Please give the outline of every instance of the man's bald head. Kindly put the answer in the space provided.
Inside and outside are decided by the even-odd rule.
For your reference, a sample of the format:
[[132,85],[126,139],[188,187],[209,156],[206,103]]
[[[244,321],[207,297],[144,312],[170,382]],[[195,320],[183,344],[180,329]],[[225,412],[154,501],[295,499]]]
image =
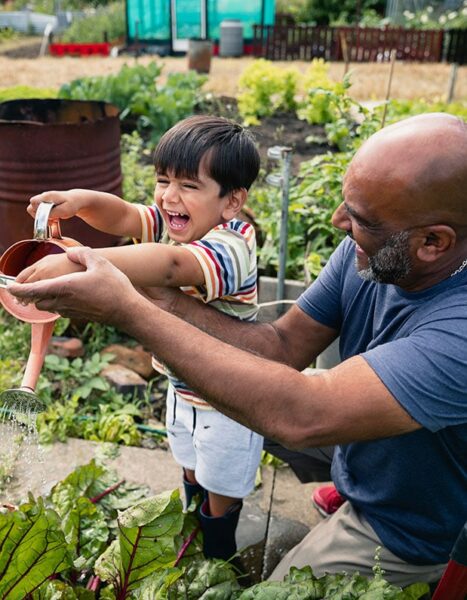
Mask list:
[[445,223],[457,230],[467,227],[467,124],[456,117],[442,113],[431,113],[409,118],[389,126],[370,137],[361,147],[352,161],[347,174],[345,184],[361,187],[365,197],[376,199],[387,215],[393,215],[403,228],[431,223]]

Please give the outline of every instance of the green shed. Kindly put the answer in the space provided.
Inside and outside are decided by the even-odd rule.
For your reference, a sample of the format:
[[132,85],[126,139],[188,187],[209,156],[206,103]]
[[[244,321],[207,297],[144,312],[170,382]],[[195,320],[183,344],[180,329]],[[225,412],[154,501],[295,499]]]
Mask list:
[[130,45],[137,43],[151,47],[161,53],[168,53],[186,52],[188,48],[188,40],[193,38],[210,39],[214,42],[214,52],[216,52],[222,21],[233,19],[239,20],[243,25],[243,36],[245,44],[245,52],[248,53],[253,39],[253,24],[274,25],[275,6],[273,0],[211,0],[126,0],[127,42]]

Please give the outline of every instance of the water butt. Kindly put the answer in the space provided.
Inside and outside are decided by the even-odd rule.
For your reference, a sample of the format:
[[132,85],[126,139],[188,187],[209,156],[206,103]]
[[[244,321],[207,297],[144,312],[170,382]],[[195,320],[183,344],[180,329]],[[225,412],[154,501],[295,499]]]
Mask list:
[[[26,212],[30,197],[47,190],[65,190],[73,188],[87,188],[121,195],[122,178],[120,160],[120,126],[117,108],[105,102],[49,99],[24,99],[0,103],[0,253],[19,240],[32,238],[34,221]],[[118,238],[96,231],[77,217],[60,222],[63,234],[91,247],[103,247],[117,244]]]
[[193,70],[201,74],[207,74],[210,70],[212,51],[212,44],[211,40],[193,38],[188,40],[188,69]]

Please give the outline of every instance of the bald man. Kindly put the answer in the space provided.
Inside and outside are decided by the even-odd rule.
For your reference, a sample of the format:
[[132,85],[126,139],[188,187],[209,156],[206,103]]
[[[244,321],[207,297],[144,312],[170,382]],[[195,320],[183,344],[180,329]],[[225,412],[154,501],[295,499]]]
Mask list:
[[[35,301],[39,308],[113,324],[139,340],[213,406],[248,427],[293,449],[336,444],[331,475],[340,494],[348,500],[336,513],[319,524],[280,563],[271,577],[280,580],[292,566],[311,565],[316,575],[354,570],[371,577],[376,548],[381,545],[380,560],[388,581],[404,586],[416,581],[437,582],[457,536],[467,518],[467,312],[467,126],[462,121],[440,113],[406,119],[372,136],[355,155],[345,176],[342,203],[333,215],[333,224],[348,233],[320,275],[289,312],[272,324],[241,323],[182,296],[160,297],[152,290],[151,297],[135,290],[125,276],[89,249],[71,249],[67,256],[85,266],[87,271],[35,283],[11,285],[11,292],[25,301]],[[300,373],[339,335],[342,364],[311,378]]]

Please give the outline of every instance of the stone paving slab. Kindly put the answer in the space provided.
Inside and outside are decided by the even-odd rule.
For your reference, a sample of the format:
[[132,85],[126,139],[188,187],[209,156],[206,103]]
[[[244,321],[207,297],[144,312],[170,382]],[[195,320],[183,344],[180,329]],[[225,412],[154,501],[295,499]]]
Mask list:
[[[237,541],[244,565],[251,574],[252,582],[259,581],[268,576],[282,556],[305,536],[311,527],[321,518],[310,502],[313,488],[320,484],[301,484],[289,468],[262,467],[262,484],[244,502],[237,534]],[[31,491],[35,496],[47,494],[55,483],[63,479],[78,466],[85,464],[102,451],[103,444],[77,439],[70,439],[65,443],[57,443],[42,449],[39,463],[32,461],[19,461],[14,484],[8,494],[0,495],[0,502],[9,502],[16,504]],[[148,486],[152,494],[181,487],[181,472],[170,452],[162,449],[148,449],[133,447],[118,447],[119,453],[115,459],[106,461],[110,468],[115,469],[120,477],[130,482]]]
[[271,503],[269,525],[265,543],[262,578],[266,580],[280,560],[286,555],[288,551],[302,540],[312,527],[322,520],[321,516],[312,504],[311,497],[313,490],[324,483],[313,483],[301,484],[289,467],[276,469],[274,475],[274,483],[271,498]]

